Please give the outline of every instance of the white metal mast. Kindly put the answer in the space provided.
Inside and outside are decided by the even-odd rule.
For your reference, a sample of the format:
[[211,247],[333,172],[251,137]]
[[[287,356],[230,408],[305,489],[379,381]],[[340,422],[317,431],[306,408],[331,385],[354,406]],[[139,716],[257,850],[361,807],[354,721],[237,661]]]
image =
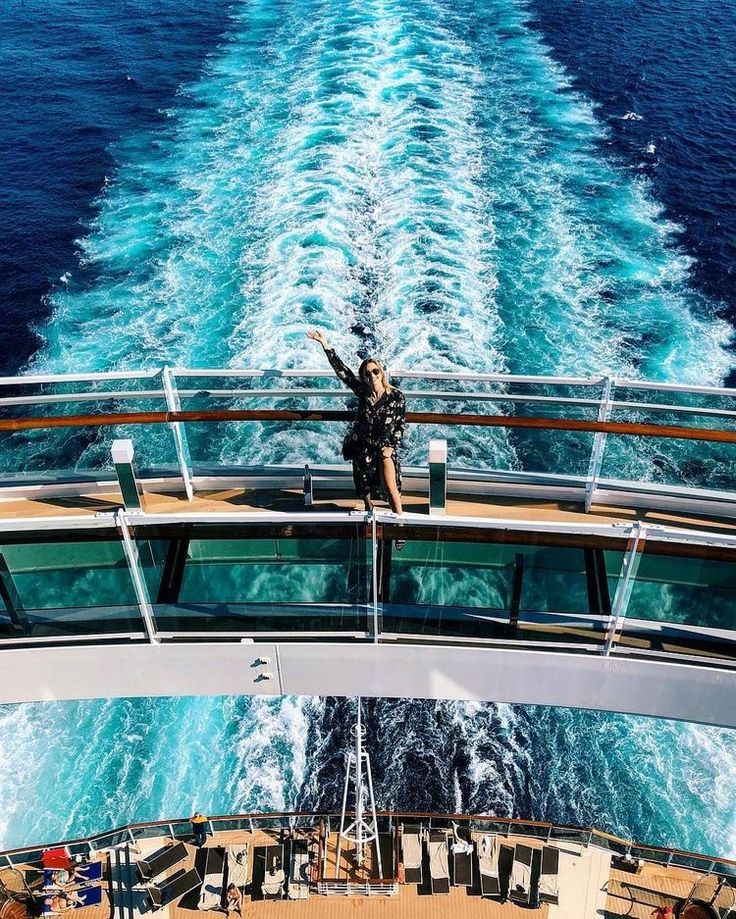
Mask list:
[[[343,839],[355,844],[355,861],[360,868],[364,865],[366,846],[374,840],[379,879],[383,877],[371,768],[369,754],[364,749],[365,729],[362,724],[361,701],[358,696],[357,705],[357,721],[352,730],[355,740],[355,750],[349,752],[347,760],[335,872],[335,877],[339,876],[340,862]],[[354,773],[355,805],[354,819],[346,827],[348,792],[353,771]],[[367,793],[368,802],[368,817],[366,818],[365,798]]]

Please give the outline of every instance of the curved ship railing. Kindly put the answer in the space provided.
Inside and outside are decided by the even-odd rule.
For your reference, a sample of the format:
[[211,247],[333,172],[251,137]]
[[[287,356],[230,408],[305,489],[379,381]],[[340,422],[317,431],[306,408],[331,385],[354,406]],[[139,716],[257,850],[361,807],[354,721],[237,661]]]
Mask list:
[[[448,491],[454,502],[447,516],[353,512],[333,502],[353,488],[349,468],[338,459],[339,423],[351,415],[334,404],[350,398],[327,371],[200,370],[163,368],[154,371],[0,378],[0,652],[7,655],[3,699],[36,699],[21,652],[51,646],[102,653],[106,646],[207,646],[215,659],[226,643],[258,643],[257,657],[280,657],[280,665],[235,690],[339,694],[378,691],[338,680],[349,675],[345,646],[368,668],[366,646],[383,645],[385,658],[408,646],[384,693],[481,698],[500,689],[482,676],[487,665],[475,657],[474,678],[455,649],[506,651],[506,667],[526,652],[527,684],[509,690],[508,700],[597,707],[731,725],[736,657],[736,390],[608,378],[543,377],[393,371],[410,407],[404,471],[406,492],[428,495],[427,439],[446,437],[449,456]],[[174,506],[124,508],[108,438],[131,437],[145,493],[174,497]],[[531,672],[555,659],[582,682],[566,694],[550,669],[544,693],[533,691]],[[72,698],[63,670],[49,670],[49,693]],[[409,655],[425,660],[408,690],[400,678]],[[303,505],[304,463],[310,463],[316,505]],[[227,508],[207,502],[207,494],[240,489]],[[331,655],[335,665],[307,678],[320,655]],[[642,689],[655,672],[642,665],[657,663],[657,695]],[[82,694],[105,694],[100,672]],[[172,674],[180,671],[183,651],[167,654]],[[599,667],[595,660],[626,662],[628,670]],[[556,502],[553,515],[538,512],[539,501]],[[431,666],[448,679],[418,679]],[[258,496],[245,511],[238,503],[248,494]],[[117,693],[135,691],[129,680]]]
[[[598,829],[573,827],[546,822],[486,815],[444,814],[425,812],[389,812],[377,811],[380,832],[389,832],[400,822],[419,822],[428,827],[446,828],[454,821],[478,831],[498,834],[502,836],[529,837],[547,842],[566,841],[586,846],[593,845],[628,859],[639,859],[668,867],[681,867],[729,878],[736,877],[736,860],[671,848],[644,845]],[[0,852],[0,869],[40,862],[45,848],[67,846],[71,855],[87,856],[102,850],[111,849],[146,838],[166,836],[175,839],[192,839],[191,824],[187,818],[131,823],[106,832],[40,846],[14,848]],[[323,823],[327,832],[339,828],[340,814],[327,815],[303,812],[284,812],[271,814],[253,813],[210,817],[208,821],[208,831],[215,835],[219,832],[311,828]]]
[[[584,501],[587,509],[595,502],[689,508],[708,513],[733,515],[736,504],[736,389],[600,377],[555,377],[391,370],[391,378],[404,389],[408,402],[409,458],[426,463],[426,444],[419,436],[444,434],[450,442],[450,489],[467,488],[468,482],[497,494],[532,494]],[[296,424],[312,433],[350,417],[350,411],[330,407],[349,396],[328,371],[287,370],[191,369],[163,367],[152,371],[0,377],[0,489],[40,483],[93,482],[113,471],[110,458],[99,445],[108,428],[132,433],[139,459],[148,476],[179,475],[189,493],[194,484],[258,471],[239,462],[247,441],[229,434],[229,451],[221,451],[218,435],[238,424],[269,425],[269,433]],[[283,475],[298,474],[284,460],[330,464],[338,460],[339,435],[304,439],[304,443],[249,451],[277,463]],[[461,430],[476,431],[471,444],[462,441]],[[332,484],[346,486],[344,476]]]

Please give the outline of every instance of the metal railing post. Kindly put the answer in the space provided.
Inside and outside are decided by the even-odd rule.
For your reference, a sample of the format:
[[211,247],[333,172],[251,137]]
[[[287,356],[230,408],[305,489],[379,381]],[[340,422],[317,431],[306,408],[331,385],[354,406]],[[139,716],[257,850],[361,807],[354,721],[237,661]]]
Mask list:
[[641,550],[646,537],[646,527],[638,520],[634,525],[629,544],[623,558],[618,581],[611,608],[611,613],[603,652],[604,656],[608,656],[614,643],[616,635],[626,614],[641,558]]
[[149,642],[153,644],[159,643],[156,633],[156,629],[154,617],[147,588],[140,564],[140,559],[137,547],[131,536],[125,511],[121,509],[115,512],[115,521],[120,531],[127,564],[142,619]]
[[430,439],[429,444],[429,515],[444,515],[446,511],[447,489],[447,441],[443,439]]
[[[170,427],[173,434],[178,462],[186,494],[188,500],[192,500],[194,495],[193,484],[193,472],[190,452],[185,428],[181,422],[171,422]],[[168,412],[174,412],[181,411],[181,404],[173,371],[169,366],[165,365],[162,371],[162,381]]]
[[[601,470],[607,434],[600,432],[594,435],[586,483],[585,498],[585,511],[589,512],[592,504],[597,481]],[[604,422],[609,420],[612,406],[612,391],[615,384],[615,378],[606,375],[598,413],[598,422]]]
[[132,440],[128,439],[117,439],[112,442],[111,450],[112,458],[120,488],[124,509],[129,512],[143,512],[143,493],[141,485],[137,477],[134,462],[134,450]]

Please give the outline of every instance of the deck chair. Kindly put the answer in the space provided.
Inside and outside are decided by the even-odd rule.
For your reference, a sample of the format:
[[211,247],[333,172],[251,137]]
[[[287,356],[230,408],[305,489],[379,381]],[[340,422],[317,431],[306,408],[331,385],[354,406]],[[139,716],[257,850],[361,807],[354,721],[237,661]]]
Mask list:
[[102,879],[102,870],[103,866],[101,861],[86,862],[88,863],[74,864],[73,866],[79,873],[78,878],[67,884],[61,884],[55,879],[60,869],[47,868],[43,869],[43,886],[45,890],[50,890],[55,891],[65,889],[73,889],[80,886],[87,886]]
[[196,869],[187,870],[182,869],[173,876],[158,885],[152,884],[146,889],[154,910],[161,908],[170,904],[189,893],[202,884],[202,880]]
[[473,882],[473,846],[467,830],[457,828],[455,841],[451,845],[451,849],[453,865],[453,882],[455,886],[471,887]]
[[292,841],[291,848],[291,860],[288,887],[288,898],[292,900],[305,899],[309,897],[309,882],[310,874],[308,849],[305,843],[298,841]]
[[283,869],[284,859],[284,847],[280,845],[267,846],[264,853],[265,863],[265,874],[262,886],[263,895],[265,899],[283,899],[286,876]]
[[541,872],[539,882],[539,896],[541,901],[553,904],[559,904],[559,884],[558,880],[559,864],[559,851],[556,847],[550,846],[544,846],[542,852]]
[[47,916],[56,916],[74,910],[95,906],[99,906],[102,902],[102,896],[103,892],[100,886],[80,888],[73,892],[76,901],[66,908],[61,910],[54,910],[50,903],[52,896],[46,897],[42,907],[42,915]]
[[433,894],[449,894],[450,890],[448,848],[447,834],[442,831],[430,831],[429,838],[429,860],[430,866],[431,888]]
[[529,905],[531,889],[531,882],[532,864],[534,851],[531,847],[518,843],[515,848],[509,887],[509,899],[520,904]]
[[497,835],[485,834],[480,837],[477,846],[478,858],[482,897],[500,897],[501,892],[500,887],[499,864],[500,844]]
[[422,869],[421,826],[406,824],[402,826],[401,838],[402,858],[404,869],[405,883],[421,885],[423,880]]
[[212,847],[204,850],[205,854],[205,861],[202,884],[198,906],[200,910],[220,909],[223,897],[224,855],[224,849],[217,847]]
[[152,880],[165,871],[173,867],[188,855],[185,845],[181,842],[159,849],[145,859],[139,859],[136,863],[140,879],[144,882]]
[[243,895],[249,882],[248,865],[249,847],[247,843],[240,845],[226,847],[227,877],[227,884],[234,884]]

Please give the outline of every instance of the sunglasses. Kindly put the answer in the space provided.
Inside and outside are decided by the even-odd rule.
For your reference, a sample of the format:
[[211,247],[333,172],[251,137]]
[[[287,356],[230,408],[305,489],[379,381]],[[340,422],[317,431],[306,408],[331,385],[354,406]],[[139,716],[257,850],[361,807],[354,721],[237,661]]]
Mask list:
[[365,373],[366,376],[371,375],[379,376],[381,374],[381,370],[377,368],[372,368],[374,369],[366,369],[364,373]]

